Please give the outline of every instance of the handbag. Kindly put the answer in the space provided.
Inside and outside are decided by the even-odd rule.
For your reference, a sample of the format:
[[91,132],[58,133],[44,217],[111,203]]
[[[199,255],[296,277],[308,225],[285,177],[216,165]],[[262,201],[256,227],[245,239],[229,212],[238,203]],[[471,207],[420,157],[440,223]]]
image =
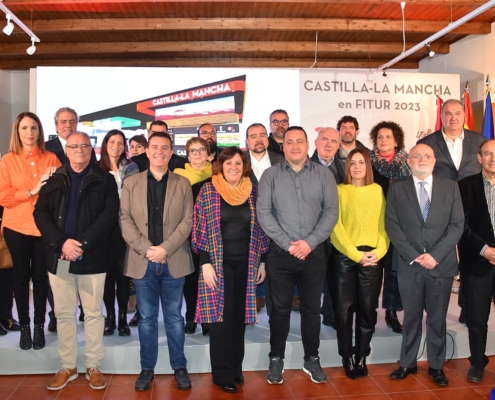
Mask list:
[[8,248],[4,237],[2,233],[0,233],[0,269],[5,269],[13,267],[13,264],[10,252]]

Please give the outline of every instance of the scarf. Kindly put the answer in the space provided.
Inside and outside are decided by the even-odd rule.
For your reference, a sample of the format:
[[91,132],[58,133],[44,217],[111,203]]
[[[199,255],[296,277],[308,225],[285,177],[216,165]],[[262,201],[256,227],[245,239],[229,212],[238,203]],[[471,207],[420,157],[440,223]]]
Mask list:
[[242,177],[239,185],[235,187],[226,182],[222,174],[220,173],[212,176],[212,181],[213,185],[222,198],[229,204],[233,206],[237,206],[242,204],[246,202],[250,195],[252,190],[252,184],[250,179],[245,179],[245,177]]
[[407,157],[407,152],[403,150],[397,151],[394,158],[392,162],[389,161],[384,157],[380,155],[378,150],[375,146],[370,152],[370,156],[372,164],[376,171],[386,178],[390,181],[395,181],[406,177],[412,174],[410,169],[406,161]]
[[201,169],[195,169],[190,163],[186,163],[184,169],[180,168],[176,168],[173,172],[186,178],[190,181],[191,185],[204,181],[212,176],[212,167],[211,163],[207,162],[205,166]]

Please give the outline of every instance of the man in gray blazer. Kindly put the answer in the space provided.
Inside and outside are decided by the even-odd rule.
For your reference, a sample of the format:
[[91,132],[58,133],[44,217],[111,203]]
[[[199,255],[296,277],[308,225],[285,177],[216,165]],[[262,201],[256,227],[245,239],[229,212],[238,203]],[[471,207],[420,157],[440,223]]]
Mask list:
[[170,361],[179,390],[191,389],[191,381],[187,371],[187,362],[184,352],[185,333],[184,328],[184,320],[181,313],[183,290],[185,276],[194,271],[188,239],[192,228],[193,202],[191,186],[188,180],[168,170],[168,163],[173,153],[172,140],[167,132],[157,132],[150,137],[146,151],[150,165],[149,169],[125,180],[123,187],[121,201],[121,223],[123,236],[128,245],[124,269],[125,275],[133,278],[136,289],[138,307],[141,317],[138,326],[140,344],[141,372],[135,384],[136,390],[147,390],[154,378],[154,370],[158,355],[158,314],[160,299],[166,331]]
[[448,379],[443,372],[446,350],[446,318],[453,278],[458,272],[456,245],[462,235],[464,226],[464,214],[458,186],[455,182],[432,175],[436,161],[431,147],[420,143],[411,149],[407,161],[413,175],[402,180],[391,183],[388,192],[386,216],[386,231],[399,254],[398,277],[399,289],[404,309],[403,335],[399,368],[392,372],[391,379],[402,380],[418,371],[416,361],[421,340],[423,312],[425,307],[428,315],[427,332],[427,356],[429,364],[428,371],[435,384],[443,386],[448,385]]

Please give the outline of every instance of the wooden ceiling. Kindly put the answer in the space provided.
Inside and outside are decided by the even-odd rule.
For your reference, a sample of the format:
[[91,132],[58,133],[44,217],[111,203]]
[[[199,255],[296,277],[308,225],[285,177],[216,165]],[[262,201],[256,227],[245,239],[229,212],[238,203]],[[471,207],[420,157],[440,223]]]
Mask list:
[[[41,39],[33,56],[25,54],[31,40],[17,25],[11,37],[0,32],[0,69],[25,69],[41,66],[136,66],[309,68],[314,64],[316,47],[316,68],[375,68],[400,54],[403,48],[401,0],[316,0],[310,1],[289,0],[233,1],[203,0],[181,1],[159,0],[3,0],[4,4]],[[405,31],[406,49],[410,48],[485,3],[485,0],[416,0],[405,3]],[[495,7],[434,42],[431,47],[437,54],[448,54],[451,44],[468,35],[483,35],[491,32],[491,23],[495,21]],[[425,49],[414,54],[397,64],[392,68],[418,68],[418,61],[428,56]]]

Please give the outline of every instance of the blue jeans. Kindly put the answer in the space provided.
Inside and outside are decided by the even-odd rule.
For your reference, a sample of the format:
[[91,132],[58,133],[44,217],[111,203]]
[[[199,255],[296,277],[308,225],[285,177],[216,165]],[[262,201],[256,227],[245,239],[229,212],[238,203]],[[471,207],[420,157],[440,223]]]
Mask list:
[[146,370],[154,370],[158,355],[158,318],[159,302],[161,301],[164,322],[167,338],[171,369],[186,368],[187,362],[184,352],[185,333],[184,326],[184,320],[181,312],[184,281],[184,277],[176,279],[172,277],[167,264],[148,262],[148,268],[143,278],[134,280],[137,296],[138,310],[141,315],[138,325],[140,347],[141,369]]

